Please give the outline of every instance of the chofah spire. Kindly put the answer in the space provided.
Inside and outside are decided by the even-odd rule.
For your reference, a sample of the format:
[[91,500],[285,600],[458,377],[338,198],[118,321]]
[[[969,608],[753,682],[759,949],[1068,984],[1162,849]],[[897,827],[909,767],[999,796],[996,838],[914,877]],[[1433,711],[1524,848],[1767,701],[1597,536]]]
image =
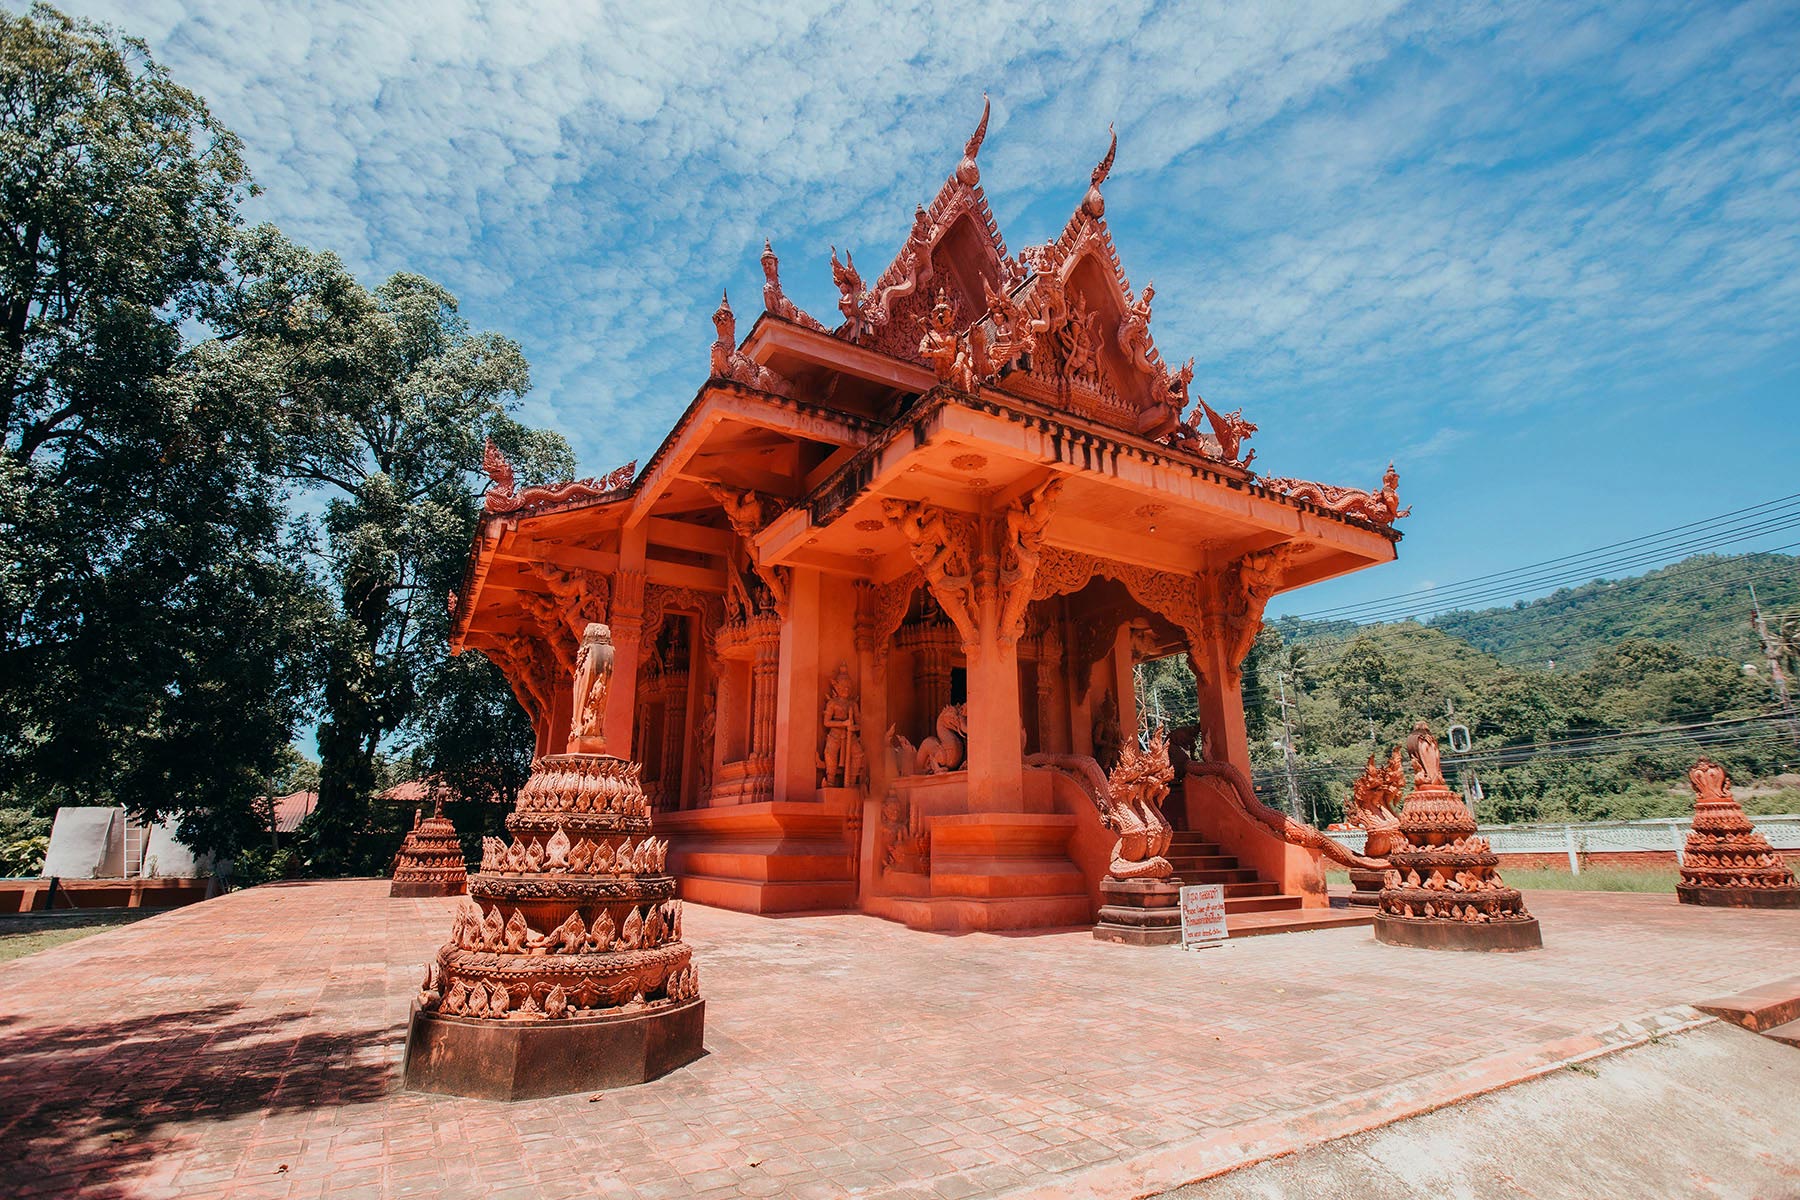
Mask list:
[[983,98],[983,111],[977,127],[966,143],[964,155],[956,170],[956,178],[965,185],[972,187],[979,183],[980,175],[977,157],[987,132],[990,113],[990,100],[985,92]]
[[1115,128],[1109,123],[1109,147],[1104,157],[1092,172],[1089,188],[1083,201],[1083,210],[1090,216],[1097,219],[1104,215],[1105,203],[1099,186],[1107,179],[1114,162],[1117,148],[1117,138]]

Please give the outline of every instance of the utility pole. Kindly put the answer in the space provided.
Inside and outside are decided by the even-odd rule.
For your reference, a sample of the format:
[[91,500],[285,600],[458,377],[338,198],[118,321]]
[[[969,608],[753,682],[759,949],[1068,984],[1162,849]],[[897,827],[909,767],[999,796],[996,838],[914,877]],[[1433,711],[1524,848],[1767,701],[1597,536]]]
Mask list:
[[1754,585],[1750,583],[1752,603],[1751,624],[1757,635],[1770,671],[1775,696],[1796,743],[1800,745],[1800,718],[1796,715],[1788,681],[1781,663],[1781,651],[1775,640],[1770,634],[1762,614]]
[[1292,727],[1289,720],[1289,703],[1285,691],[1285,673],[1278,670],[1277,676],[1283,731],[1284,767],[1288,789],[1291,811],[1296,820],[1301,820],[1300,804],[1294,770],[1295,762]]

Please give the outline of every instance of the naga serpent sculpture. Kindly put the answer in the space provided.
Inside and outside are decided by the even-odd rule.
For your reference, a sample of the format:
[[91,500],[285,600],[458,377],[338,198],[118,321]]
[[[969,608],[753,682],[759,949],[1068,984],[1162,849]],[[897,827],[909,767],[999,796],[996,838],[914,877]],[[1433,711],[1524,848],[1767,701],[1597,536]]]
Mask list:
[[1317,851],[1345,866],[1371,870],[1385,870],[1390,864],[1387,858],[1373,858],[1355,854],[1313,826],[1296,820],[1262,803],[1255,795],[1251,782],[1237,766],[1226,762],[1194,761],[1188,764],[1187,773],[1217,779],[1228,785],[1221,789],[1242,814],[1257,822],[1288,843]]
[[1165,739],[1159,729],[1146,748],[1140,749],[1135,740],[1128,741],[1110,777],[1102,772],[1096,760],[1086,755],[1032,754],[1025,759],[1027,766],[1053,768],[1070,777],[1085,792],[1098,810],[1103,827],[1119,836],[1110,856],[1108,875],[1115,879],[1167,879],[1174,871],[1166,856],[1174,831],[1159,809],[1173,775]]

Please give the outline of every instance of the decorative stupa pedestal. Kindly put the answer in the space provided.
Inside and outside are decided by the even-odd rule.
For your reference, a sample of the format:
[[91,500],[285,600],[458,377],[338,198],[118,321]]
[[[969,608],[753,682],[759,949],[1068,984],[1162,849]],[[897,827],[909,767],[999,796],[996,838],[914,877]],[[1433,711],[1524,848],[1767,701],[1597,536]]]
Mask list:
[[415,824],[405,837],[397,855],[389,896],[398,898],[455,896],[464,894],[466,885],[466,863],[460,841],[452,822],[443,816],[441,801],[435,804],[433,816]]
[[576,728],[569,753],[540,759],[506,823],[513,840],[486,839],[481,871],[468,880],[468,897],[453,922],[450,939],[430,966],[413,1011],[405,1058],[405,1085],[410,1089],[500,1100],[533,1098],[642,1083],[692,1061],[702,1053],[704,1007],[689,949],[681,940],[681,902],[674,898],[675,880],[664,872],[668,844],[653,837],[638,765],[591,749],[604,743],[585,728],[597,722],[610,673],[611,645],[605,625],[590,625],[583,639],[576,683]]
[[[1180,944],[1182,935],[1179,901],[1182,883],[1165,857],[1174,832],[1160,811],[1173,774],[1164,732],[1158,728],[1146,748],[1140,749],[1134,739],[1126,743],[1110,776],[1096,780],[1095,799],[1105,827],[1119,835],[1111,857],[1110,871],[1099,883],[1102,901],[1092,935],[1099,940],[1142,946]],[[1088,760],[1098,778],[1098,765]]]
[[1498,860],[1486,839],[1477,835],[1477,824],[1459,795],[1444,785],[1438,762],[1436,743],[1425,726],[1416,727],[1408,743],[1415,772],[1415,786],[1400,811],[1399,830],[1406,842],[1392,851],[1374,923],[1375,937],[1384,943],[1425,948],[1481,951],[1534,949],[1542,946],[1539,924],[1525,909],[1520,891],[1504,885],[1495,870]]
[[1800,884],[1786,862],[1755,829],[1732,794],[1726,772],[1708,759],[1702,757],[1688,773],[1696,794],[1696,814],[1686,842],[1677,893],[1680,903],[1725,907],[1800,908]]

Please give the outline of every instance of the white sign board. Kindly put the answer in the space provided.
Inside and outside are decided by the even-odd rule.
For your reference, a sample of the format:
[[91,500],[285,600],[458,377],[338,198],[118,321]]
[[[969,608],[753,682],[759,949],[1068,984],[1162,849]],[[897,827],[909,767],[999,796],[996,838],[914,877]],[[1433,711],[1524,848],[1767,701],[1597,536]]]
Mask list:
[[1227,938],[1224,886],[1220,884],[1182,886],[1180,890],[1180,904],[1182,931],[1183,947],[1213,945]]

